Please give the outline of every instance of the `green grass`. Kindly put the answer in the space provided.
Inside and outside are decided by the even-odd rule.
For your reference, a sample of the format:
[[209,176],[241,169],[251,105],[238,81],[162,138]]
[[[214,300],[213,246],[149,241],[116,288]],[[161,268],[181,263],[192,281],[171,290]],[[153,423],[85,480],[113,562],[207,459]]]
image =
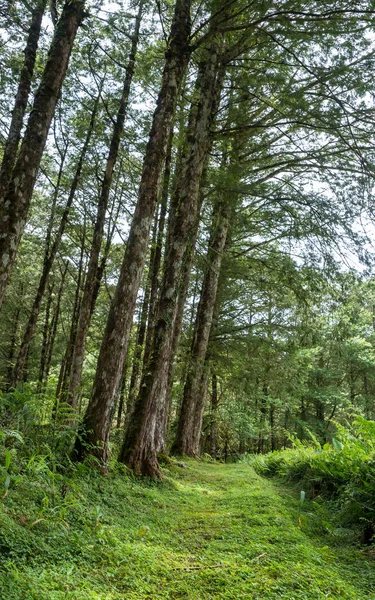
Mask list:
[[0,504],[0,599],[34,600],[144,600],[173,599],[208,600],[212,598],[231,600],[247,599],[332,600],[375,600],[375,562],[370,551],[350,544],[342,532],[328,532],[326,516],[322,519],[320,508],[311,503],[304,504],[301,513],[301,528],[298,521],[299,499],[296,494],[259,476],[246,464],[232,465],[210,464],[187,461],[187,468],[168,467],[163,484],[146,482],[117,473],[105,478],[83,467],[64,481],[57,476],[41,479],[39,475],[21,477],[11,485],[8,495]]

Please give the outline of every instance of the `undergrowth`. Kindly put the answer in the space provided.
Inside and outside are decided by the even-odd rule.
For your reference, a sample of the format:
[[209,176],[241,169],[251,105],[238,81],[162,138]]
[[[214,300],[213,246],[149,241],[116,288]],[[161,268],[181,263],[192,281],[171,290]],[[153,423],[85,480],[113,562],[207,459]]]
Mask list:
[[[163,480],[158,482],[132,477],[127,470],[112,459],[108,475],[104,477],[91,461],[75,465],[68,458],[74,429],[58,410],[52,423],[44,416],[52,407],[48,397],[38,399],[47,404],[46,412],[38,403],[37,398],[26,390],[22,396],[6,395],[0,398],[1,437],[0,448],[0,598],[6,600],[153,600],[170,599],[205,600],[274,600],[281,598],[288,600],[375,600],[375,565],[372,553],[353,544],[355,539],[336,535],[327,525],[330,519],[324,509],[307,500],[301,508],[300,495],[263,479],[247,464],[226,465],[188,460],[178,463],[168,458],[163,461]],[[318,450],[301,448],[308,454]]]
[[330,505],[336,512],[340,525],[356,527],[364,543],[371,543],[375,530],[375,422],[357,416],[351,425],[346,427],[337,424],[337,433],[331,444],[327,443],[322,446],[313,436],[309,443],[305,444],[294,438],[294,448],[275,452],[262,456],[247,457],[258,473],[268,476],[277,476],[288,482],[295,484],[313,499],[322,498],[325,502],[331,501]]

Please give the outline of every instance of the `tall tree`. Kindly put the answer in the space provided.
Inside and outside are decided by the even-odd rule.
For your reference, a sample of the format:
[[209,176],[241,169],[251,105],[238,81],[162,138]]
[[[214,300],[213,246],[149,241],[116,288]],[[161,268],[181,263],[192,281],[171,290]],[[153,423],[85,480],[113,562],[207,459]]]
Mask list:
[[36,5],[32,12],[31,22],[24,52],[24,61],[20,76],[9,129],[3,153],[0,171],[0,203],[4,201],[4,196],[7,190],[12,177],[12,173],[16,158],[22,131],[23,121],[26,110],[29,97],[35,64],[41,29],[42,21],[46,6],[46,0],[37,0]]
[[65,4],[55,30],[48,57],[34,101],[18,157],[12,173],[12,178],[3,199],[0,199],[0,308],[3,301],[11,270],[13,266],[29,210],[30,203],[47,137],[51,122],[67,70],[71,53],[78,28],[84,16],[84,0],[68,0]]
[[191,25],[190,14],[191,4],[190,0],[176,0],[173,21],[166,51],[162,82],[145,155],[137,205],[134,214],[121,268],[119,280],[111,306],[98,360],[96,374],[92,393],[83,422],[81,431],[75,445],[76,458],[82,458],[86,452],[88,444],[95,446],[94,452],[105,462],[108,456],[108,441],[112,416],[129,341],[136,299],[147,252],[150,229],[159,194],[170,134],[172,129],[176,103],[179,91],[190,56],[189,48]]
[[99,265],[99,259],[103,238],[106,215],[115,166],[117,160],[127,112],[132,81],[134,76],[141,23],[145,0],[140,0],[131,45],[125,76],[123,88],[115,123],[113,129],[104,175],[101,187],[93,236],[83,295],[80,309],[71,368],[69,378],[69,390],[67,398],[68,403],[75,409],[77,405],[84,358],[86,341],[92,313]]
[[197,79],[197,102],[193,104],[190,114],[187,137],[171,203],[172,216],[168,237],[168,242],[154,334],[149,363],[143,378],[132,419],[126,432],[119,459],[138,473],[153,476],[159,475],[154,436],[158,409],[158,398],[166,396],[160,386],[166,383],[165,370],[168,368],[180,277],[183,258],[191,235],[197,212],[200,186],[203,170],[210,145],[210,132],[216,111],[222,83],[222,75],[220,67],[220,58],[223,40],[221,35],[214,34],[201,62]]
[[173,447],[174,452],[182,454],[196,455],[198,451],[199,434],[197,435],[196,430],[200,430],[204,407],[204,403],[199,401],[202,396],[202,381],[206,376],[204,368],[214,312],[218,284],[222,259],[229,227],[231,209],[226,197],[214,207],[212,219],[212,228],[207,257],[207,271],[204,277],[196,319],[195,328],[190,354],[187,378],[185,383],[182,403],[176,437]]

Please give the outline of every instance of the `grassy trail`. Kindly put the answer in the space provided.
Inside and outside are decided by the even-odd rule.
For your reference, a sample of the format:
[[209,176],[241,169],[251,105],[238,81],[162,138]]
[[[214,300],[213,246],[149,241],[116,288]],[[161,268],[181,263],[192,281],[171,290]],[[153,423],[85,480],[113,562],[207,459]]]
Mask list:
[[40,508],[41,486],[20,483],[6,500],[0,514],[0,598],[5,600],[94,600],[223,599],[230,600],[249,599],[268,600],[282,598],[290,600],[375,600],[375,561],[368,551],[347,545],[341,537],[326,533],[314,506],[304,505],[301,516],[302,529],[298,522],[298,500],[294,494],[256,475],[251,467],[244,465],[199,464],[188,461],[186,470],[174,467],[167,471],[165,484],[149,484],[118,475],[105,479],[83,472],[67,482],[68,493],[59,505],[56,499],[42,513]]

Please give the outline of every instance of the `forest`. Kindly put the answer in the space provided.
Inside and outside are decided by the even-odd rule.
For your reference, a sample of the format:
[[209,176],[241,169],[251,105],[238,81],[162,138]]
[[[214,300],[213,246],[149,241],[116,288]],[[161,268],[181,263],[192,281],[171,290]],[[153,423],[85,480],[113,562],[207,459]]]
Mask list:
[[[0,596],[9,599],[110,599],[205,598],[375,599],[373,548],[375,532],[375,310],[374,248],[375,0],[41,0],[4,0],[0,5],[0,523],[0,568],[6,574]],[[177,516],[203,530],[196,536],[213,536],[202,515],[216,510],[222,528],[233,531],[206,574],[211,554],[190,565],[191,543],[168,558],[167,527],[177,528]],[[235,517],[228,524],[213,500],[215,493],[237,519],[255,502],[265,538],[258,539],[249,524],[247,541],[240,542]],[[286,541],[306,550],[304,569],[317,578],[299,584],[298,555],[284,560],[261,545]],[[259,548],[242,573],[233,557],[249,544]],[[314,535],[338,556],[315,558]],[[114,580],[130,555],[138,578],[131,578],[131,568]],[[187,550],[188,554],[170,572],[165,565]],[[319,571],[318,562],[334,561],[336,570]],[[114,581],[100,579],[112,570],[105,560],[112,561]],[[101,575],[87,576],[91,560]],[[351,569],[355,582],[350,589],[345,573]],[[162,538],[166,554],[153,545]]]

